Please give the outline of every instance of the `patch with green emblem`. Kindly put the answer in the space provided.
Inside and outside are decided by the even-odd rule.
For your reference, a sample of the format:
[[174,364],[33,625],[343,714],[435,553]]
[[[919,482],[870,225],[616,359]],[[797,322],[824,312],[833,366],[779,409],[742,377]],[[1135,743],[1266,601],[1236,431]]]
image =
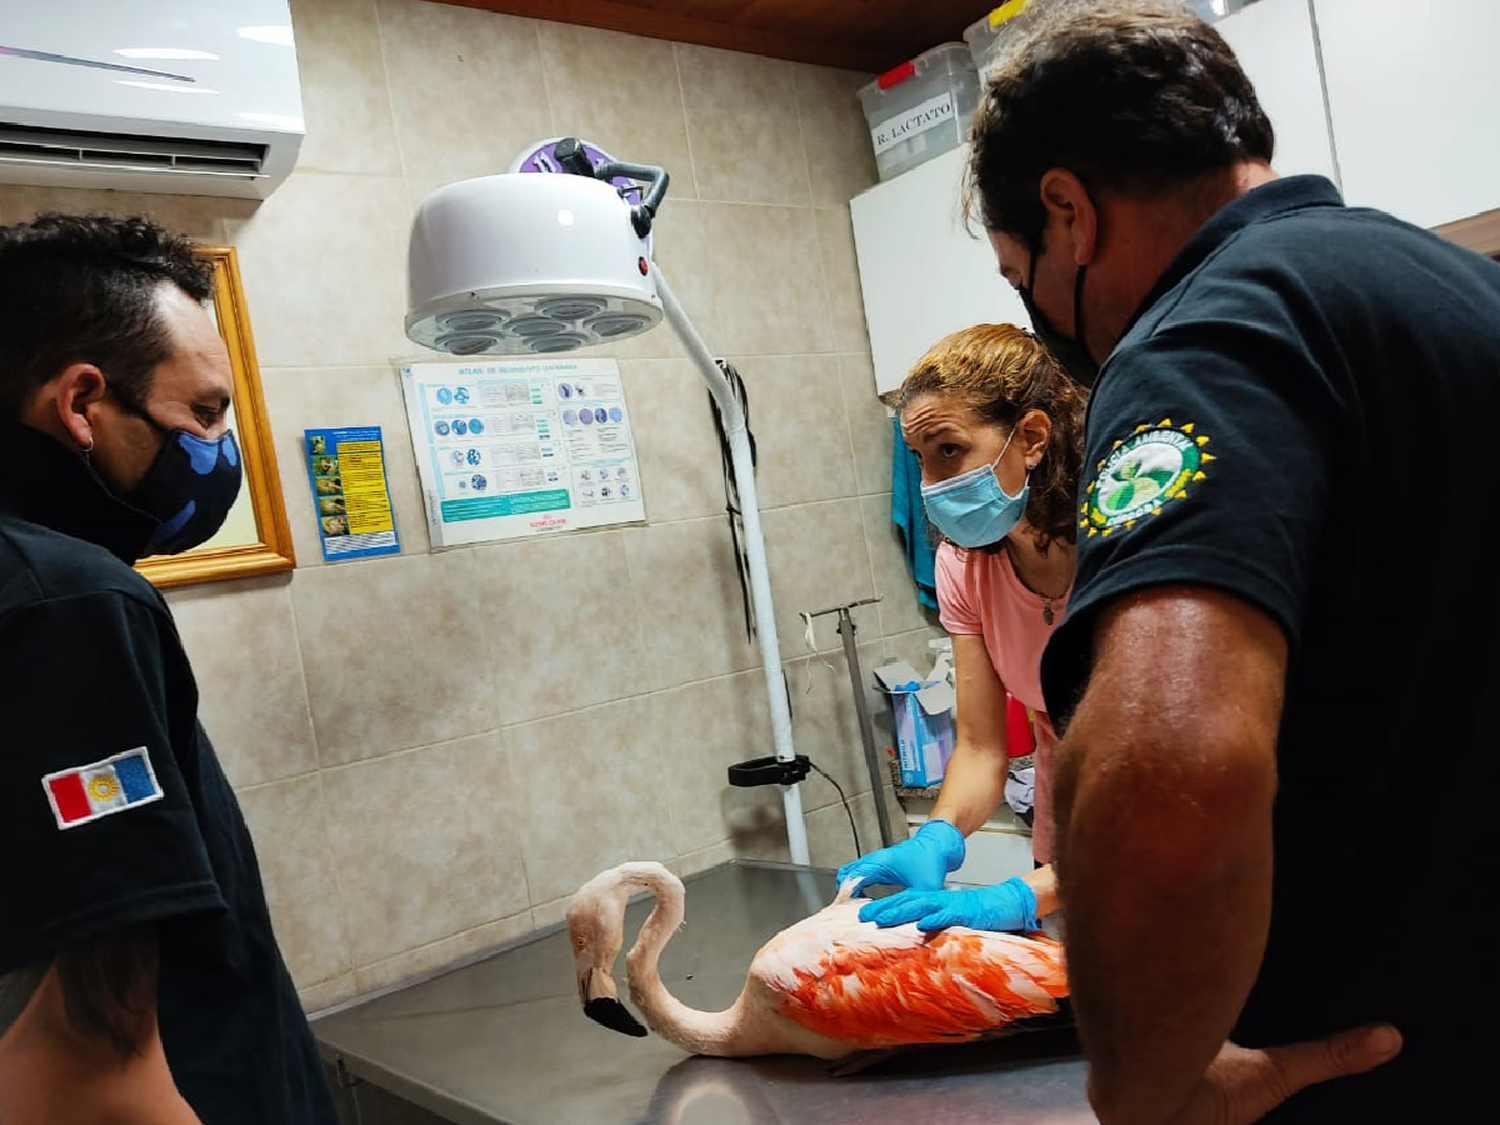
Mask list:
[[1187,498],[1189,485],[1207,480],[1206,466],[1215,458],[1204,450],[1210,438],[1195,433],[1194,423],[1177,426],[1168,418],[1155,425],[1139,425],[1131,436],[1115,443],[1113,450],[1096,466],[1096,477],[1086,490],[1079,526],[1088,536],[1105,535],[1131,528],[1140,520],[1159,515],[1168,503]]

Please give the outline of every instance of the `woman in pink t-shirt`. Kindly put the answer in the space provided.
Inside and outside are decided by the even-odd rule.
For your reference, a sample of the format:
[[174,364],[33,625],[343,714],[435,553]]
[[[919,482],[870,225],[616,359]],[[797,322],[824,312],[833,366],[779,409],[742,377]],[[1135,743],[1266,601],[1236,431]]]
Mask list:
[[[952,637],[957,694],[955,747],[932,816],[913,837],[841,867],[838,876],[911,889],[864,906],[860,917],[889,926],[915,921],[925,930],[957,924],[989,929],[1026,929],[1057,906],[1052,869],[1051,752],[1056,741],[1038,683],[1042,649],[1065,608],[1074,573],[1085,394],[1034,336],[1013,325],[977,325],[945,337],[920,360],[902,385],[898,403],[903,435],[921,462],[923,499],[929,520],[943,536],[935,557],[940,620]],[[979,827],[1000,803],[1008,767],[1007,692],[1036,713],[1033,854],[1039,870],[992,887],[963,891],[942,891],[945,877],[963,863],[966,835]]]

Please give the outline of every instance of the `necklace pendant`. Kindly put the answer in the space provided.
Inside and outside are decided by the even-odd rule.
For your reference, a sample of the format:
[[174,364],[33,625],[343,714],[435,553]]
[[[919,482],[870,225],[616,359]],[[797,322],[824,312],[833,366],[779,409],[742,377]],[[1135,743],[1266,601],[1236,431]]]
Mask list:
[[1054,616],[1052,607],[1050,603],[1044,605],[1043,610],[1043,618],[1046,625],[1051,626],[1054,621]]

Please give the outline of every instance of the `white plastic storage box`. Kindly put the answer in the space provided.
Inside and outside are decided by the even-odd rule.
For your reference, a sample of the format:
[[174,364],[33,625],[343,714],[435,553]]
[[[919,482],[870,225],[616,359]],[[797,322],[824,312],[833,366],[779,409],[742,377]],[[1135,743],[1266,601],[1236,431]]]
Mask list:
[[971,54],[972,64],[983,82],[991,70],[1005,55],[1011,36],[1010,21],[1027,7],[1030,0],[1008,0],[968,27],[964,33],[964,39]]
[[970,51],[964,43],[942,44],[889,71],[858,92],[868,122],[880,180],[889,179],[967,141],[979,96],[979,79]]

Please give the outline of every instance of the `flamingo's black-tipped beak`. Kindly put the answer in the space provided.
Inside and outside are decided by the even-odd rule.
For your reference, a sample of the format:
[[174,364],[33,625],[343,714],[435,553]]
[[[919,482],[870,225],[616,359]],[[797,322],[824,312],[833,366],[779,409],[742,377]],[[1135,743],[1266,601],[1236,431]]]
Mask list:
[[634,1037],[644,1037],[648,1035],[648,1031],[618,998],[616,987],[610,974],[597,968],[579,973],[579,994],[585,1015],[607,1028]]
[[616,997],[600,997],[585,1002],[584,1011],[587,1016],[609,1029],[634,1037],[647,1037],[648,1031]]

